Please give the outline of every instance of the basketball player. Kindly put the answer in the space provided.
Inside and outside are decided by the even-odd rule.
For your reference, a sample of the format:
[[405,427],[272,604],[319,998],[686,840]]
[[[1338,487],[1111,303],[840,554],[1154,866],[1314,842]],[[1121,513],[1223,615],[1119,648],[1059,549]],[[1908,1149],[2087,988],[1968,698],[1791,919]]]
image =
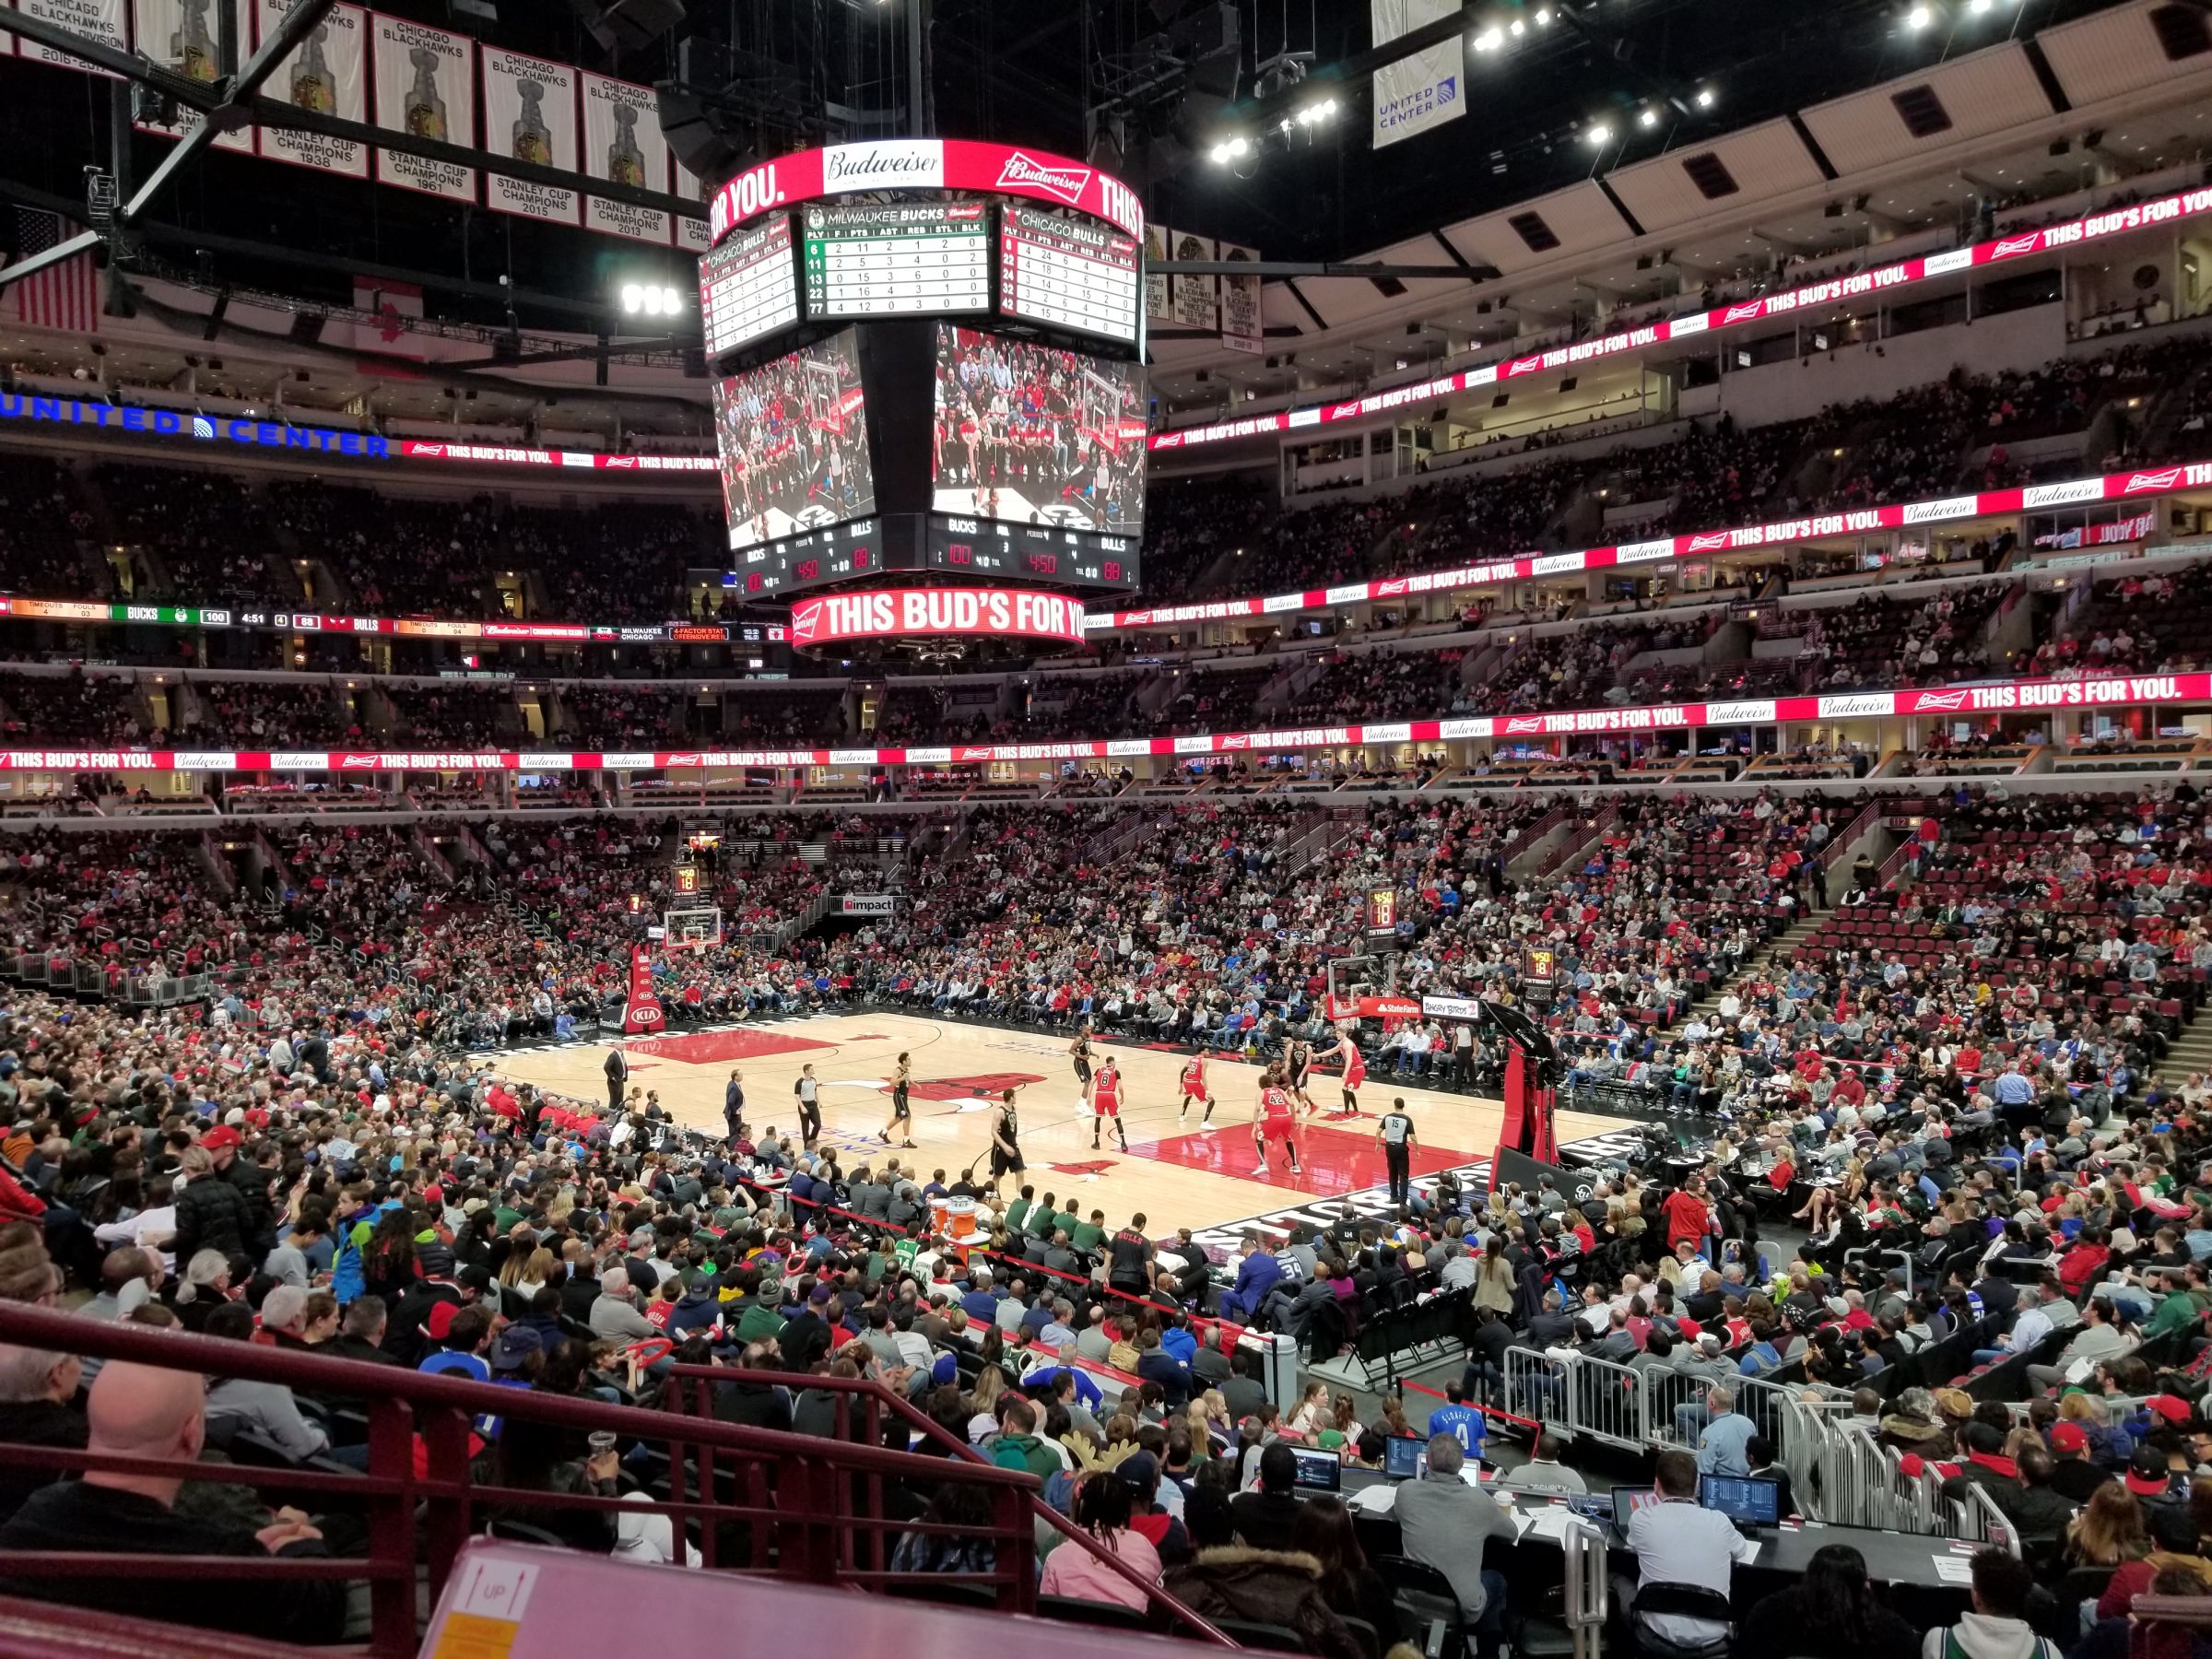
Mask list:
[[1194,1099],[1205,1105],[1201,1126],[1203,1132],[1213,1132],[1210,1118],[1214,1104],[1206,1081],[1203,1056],[1193,1056],[1186,1064],[1181,1075],[1181,1099],[1179,1104],[1179,1124],[1186,1122],[1188,1106]]
[[1007,1088],[1002,1094],[1000,1109],[993,1132],[993,1140],[990,1151],[992,1171],[988,1190],[996,1196],[1002,1178],[1009,1172],[1018,1174],[1027,1169],[1018,1145],[1018,1127],[1015,1090]]
[[1090,1026],[1087,1021],[1079,1030],[1068,1050],[1083,1102],[1088,1106],[1091,1103],[1092,1087],[1092,1072],[1090,1061]]
[[1366,1075],[1364,1057],[1349,1033],[1338,1028],[1338,1044],[1327,1057],[1341,1061],[1343,1068],[1340,1083],[1342,1103],[1340,1111],[1333,1115],[1338,1119],[1359,1116],[1358,1091],[1364,1082]]
[[1290,1092],[1283,1086],[1280,1072],[1272,1065],[1263,1072],[1253,1120],[1253,1141],[1260,1162],[1253,1172],[1256,1178],[1265,1179],[1269,1173],[1267,1141],[1277,1136],[1283,1141],[1292,1175],[1302,1174],[1295,1135],[1295,1109]]
[[891,1114],[883,1130],[879,1132],[879,1139],[887,1146],[890,1144],[890,1131],[903,1124],[901,1148],[912,1148],[915,1145],[912,1138],[912,1115],[909,1095],[912,1066],[909,1053],[902,1052],[898,1055],[897,1071],[891,1086]]
[[1317,1107],[1307,1091],[1308,1075],[1312,1062],[1312,1054],[1308,1044],[1293,1039],[1287,1046],[1284,1066],[1284,1086],[1309,1115],[1315,1111]]
[[1125,1130],[1121,1119],[1121,1078],[1114,1060],[1110,1055],[1104,1061],[1090,1087],[1094,1123],[1093,1150],[1100,1149],[1100,1126],[1110,1119],[1112,1123],[1122,1149],[1125,1154],[1129,1149]]

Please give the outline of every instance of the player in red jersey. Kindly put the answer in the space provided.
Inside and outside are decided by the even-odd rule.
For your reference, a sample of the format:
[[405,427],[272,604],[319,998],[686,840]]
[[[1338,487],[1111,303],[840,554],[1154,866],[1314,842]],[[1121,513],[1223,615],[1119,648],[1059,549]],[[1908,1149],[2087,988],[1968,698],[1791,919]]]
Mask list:
[[1343,1069],[1340,1084],[1342,1108],[1335,1116],[1340,1119],[1358,1116],[1360,1111],[1357,1093],[1366,1079],[1366,1066],[1364,1058],[1349,1033],[1339,1028],[1337,1044],[1329,1056],[1342,1062]]
[[1182,1093],[1179,1104],[1179,1124],[1187,1120],[1188,1104],[1194,1099],[1206,1107],[1201,1124],[1202,1131],[1211,1131],[1210,1116],[1215,1104],[1207,1086],[1203,1057],[1194,1056],[1186,1065],[1182,1073],[1180,1085]]
[[1302,1174],[1295,1135],[1295,1105],[1278,1070],[1272,1065],[1263,1072],[1253,1123],[1253,1142],[1260,1160],[1253,1175],[1264,1179],[1268,1173],[1267,1141],[1278,1136],[1284,1143],[1291,1174]]
[[1128,1152],[1129,1145],[1120,1115],[1121,1078],[1115,1062],[1109,1056],[1103,1062],[1091,1083],[1091,1100],[1094,1115],[1094,1132],[1093,1149],[1100,1149],[1101,1127],[1107,1120],[1112,1119],[1123,1152]]

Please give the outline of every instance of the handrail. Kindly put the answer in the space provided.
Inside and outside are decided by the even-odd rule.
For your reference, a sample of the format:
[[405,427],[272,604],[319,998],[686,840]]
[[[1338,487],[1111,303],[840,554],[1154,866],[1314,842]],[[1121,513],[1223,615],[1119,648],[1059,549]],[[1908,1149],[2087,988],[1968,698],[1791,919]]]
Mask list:
[[[885,1406],[925,1439],[946,1447],[952,1456],[979,1467],[1000,1468],[970,1444],[955,1437],[894,1391],[870,1380],[809,1376],[803,1385],[840,1394],[861,1394],[869,1404],[867,1439],[880,1444],[881,1429],[877,1408]],[[1233,1650],[1241,1646],[1162,1585],[1149,1583],[1085,1530],[1039,1498],[1031,1498],[1031,1514],[1082,1547],[1213,1643]],[[700,1416],[712,1416],[711,1383],[722,1382],[790,1387],[795,1380],[788,1373],[678,1364],[672,1368],[672,1377],[699,1383],[692,1394]],[[680,1387],[664,1393],[664,1408],[680,1410],[685,1395]]]
[[[185,1371],[285,1384],[363,1400],[369,1414],[369,1472],[220,1465],[0,1443],[0,1467],[126,1471],[359,1499],[369,1514],[367,1555],[324,1559],[0,1551],[0,1574],[22,1578],[100,1576],[124,1570],[149,1577],[365,1580],[370,1587],[372,1653],[397,1659],[415,1654],[418,1554],[427,1561],[432,1601],[441,1594],[479,1506],[662,1515],[672,1521],[677,1562],[690,1551],[684,1523],[700,1521],[701,1563],[717,1567],[717,1523],[744,1522],[750,1532],[749,1571],[776,1571],[826,1583],[877,1584],[894,1575],[853,1564],[856,1537],[882,1541],[918,1524],[886,1517],[879,1499],[886,1478],[934,1484],[947,1478],[947,1460],[859,1443],[653,1411],[125,1323],[104,1323],[24,1303],[0,1300],[0,1342]],[[486,1486],[471,1479],[468,1425],[480,1415],[669,1443],[669,1497],[665,1500]],[[1027,1502],[1039,1485],[1028,1471],[965,1465],[959,1477],[993,1491],[1001,1609],[1025,1611],[1035,1605],[1034,1531]],[[738,1502],[716,1498],[716,1462],[753,1468]],[[427,1500],[425,1549],[417,1550],[418,1505]],[[698,1496],[687,1489],[687,1459],[699,1467]]]

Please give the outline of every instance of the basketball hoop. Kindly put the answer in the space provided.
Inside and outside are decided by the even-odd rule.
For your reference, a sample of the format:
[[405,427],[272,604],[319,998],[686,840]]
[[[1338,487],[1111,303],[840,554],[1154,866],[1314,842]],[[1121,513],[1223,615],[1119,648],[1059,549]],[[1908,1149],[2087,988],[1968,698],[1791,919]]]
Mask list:
[[724,936],[722,910],[718,907],[671,909],[665,912],[665,941],[671,950],[690,947],[697,954],[702,954],[709,946],[721,944]]

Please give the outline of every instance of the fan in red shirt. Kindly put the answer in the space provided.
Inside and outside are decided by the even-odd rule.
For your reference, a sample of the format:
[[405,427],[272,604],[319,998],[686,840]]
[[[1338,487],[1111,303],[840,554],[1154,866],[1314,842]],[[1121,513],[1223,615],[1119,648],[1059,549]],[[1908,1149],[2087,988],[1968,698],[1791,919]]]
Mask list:
[[1666,1245],[1670,1252],[1679,1243],[1686,1241],[1701,1246],[1714,1229],[1712,1213],[1703,1194],[1702,1178],[1693,1177],[1686,1186],[1671,1194],[1661,1207],[1666,1229]]

